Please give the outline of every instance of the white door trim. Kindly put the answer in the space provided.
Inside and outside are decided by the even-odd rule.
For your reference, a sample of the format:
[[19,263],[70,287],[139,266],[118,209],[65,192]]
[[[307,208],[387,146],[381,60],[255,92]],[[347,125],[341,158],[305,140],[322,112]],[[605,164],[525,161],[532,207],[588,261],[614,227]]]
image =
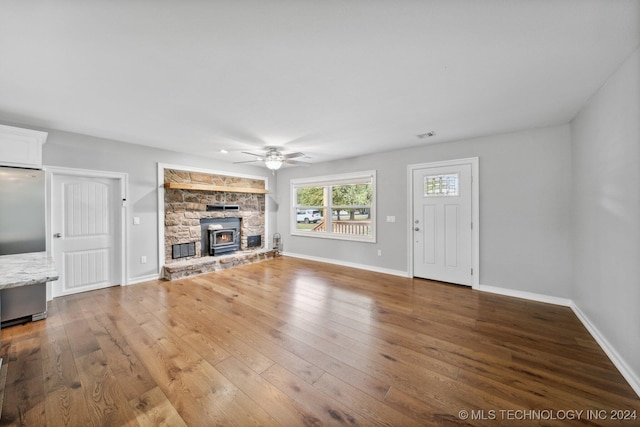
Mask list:
[[472,181],[472,221],[473,225],[472,232],[472,240],[471,244],[472,254],[471,264],[473,269],[473,274],[471,280],[472,289],[478,289],[480,272],[479,261],[480,248],[479,239],[480,234],[479,209],[479,157],[473,158],[467,158],[408,165],[407,170],[407,198],[408,202],[407,213],[407,240],[408,246],[407,269],[409,277],[413,277],[414,267],[413,263],[414,257],[413,232],[412,227],[414,219],[413,174],[415,170],[433,167],[438,167],[467,164],[471,165]]
[[[51,244],[52,216],[52,207],[53,175],[68,175],[92,178],[105,178],[118,180],[120,185],[120,195],[122,202],[119,230],[118,230],[120,245],[116,249],[120,255],[120,271],[117,272],[119,277],[114,278],[123,286],[128,285],[128,264],[127,260],[128,236],[128,174],[126,173],[83,169],[52,166],[44,166],[46,185],[46,250],[49,255],[53,257]],[[50,287],[47,288],[47,300],[52,300],[52,291]]]

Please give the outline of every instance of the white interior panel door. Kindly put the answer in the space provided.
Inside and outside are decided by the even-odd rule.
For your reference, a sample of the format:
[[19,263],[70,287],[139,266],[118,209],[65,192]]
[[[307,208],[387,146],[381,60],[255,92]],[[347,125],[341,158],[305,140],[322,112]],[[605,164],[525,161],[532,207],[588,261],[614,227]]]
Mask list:
[[414,256],[413,264],[414,276],[441,281],[471,286],[472,250],[472,194],[471,189],[472,171],[470,163],[458,165],[418,169],[413,171],[413,195],[414,201],[413,224]]
[[119,246],[120,212],[120,182],[116,179],[54,174],[52,178],[52,230],[53,234],[52,249],[59,275],[59,280],[53,284],[53,297],[98,289],[119,284],[120,258],[118,251]]

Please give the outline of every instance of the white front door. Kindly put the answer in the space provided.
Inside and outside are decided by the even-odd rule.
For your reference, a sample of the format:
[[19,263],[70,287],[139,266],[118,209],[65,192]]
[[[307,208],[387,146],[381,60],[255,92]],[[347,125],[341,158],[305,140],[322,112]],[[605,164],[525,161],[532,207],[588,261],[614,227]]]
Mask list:
[[53,283],[52,290],[53,297],[103,288],[119,284],[121,280],[121,268],[120,244],[121,198],[120,183],[119,179],[59,174],[52,174],[51,204],[52,208],[52,251],[59,275],[59,280]]
[[458,164],[449,166],[429,167],[414,170],[412,179],[413,195],[413,239],[414,251],[413,268],[414,276],[418,277],[464,285],[471,285],[472,271],[472,169],[471,164]]

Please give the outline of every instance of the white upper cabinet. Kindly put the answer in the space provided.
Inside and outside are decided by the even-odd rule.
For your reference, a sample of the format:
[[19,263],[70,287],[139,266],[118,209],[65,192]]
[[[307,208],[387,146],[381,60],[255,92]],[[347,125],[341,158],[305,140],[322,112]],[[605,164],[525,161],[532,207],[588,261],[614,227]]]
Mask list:
[[14,127],[2,125],[0,125],[0,165],[18,167],[35,168],[40,169],[42,166],[42,146],[46,141],[48,133],[44,132]]

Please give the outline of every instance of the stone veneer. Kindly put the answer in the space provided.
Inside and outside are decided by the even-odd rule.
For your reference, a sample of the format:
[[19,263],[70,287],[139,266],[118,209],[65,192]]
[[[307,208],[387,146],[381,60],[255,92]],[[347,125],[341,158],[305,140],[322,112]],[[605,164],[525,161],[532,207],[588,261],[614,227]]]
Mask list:
[[[261,235],[263,249],[267,242],[265,234],[265,195],[261,194],[177,189],[165,189],[165,242],[165,277],[171,276],[170,270],[176,270],[174,276],[179,277],[220,269],[220,260],[206,255],[202,258],[200,218],[220,218],[237,217],[241,219],[241,237],[240,250],[235,257],[236,261],[230,264],[238,263],[237,259],[255,260],[256,256],[242,256],[242,252],[247,250],[247,236]],[[165,182],[203,184],[260,189],[264,189],[264,181],[253,179],[166,169],[164,177]],[[172,260],[172,244],[195,242],[196,256]],[[216,204],[239,205],[239,211],[224,211],[206,212],[206,204]],[[192,272],[191,274],[176,274],[179,267]],[[262,248],[250,248],[250,254]],[[224,268],[230,263],[225,257]],[[191,262],[194,268],[187,268]]]
[[238,266],[263,261],[275,258],[275,251],[271,250],[262,251],[255,251],[237,252],[230,254],[213,257],[204,257],[187,261],[178,261],[164,266],[164,272],[163,277],[168,280],[175,280],[195,275],[217,271]]

